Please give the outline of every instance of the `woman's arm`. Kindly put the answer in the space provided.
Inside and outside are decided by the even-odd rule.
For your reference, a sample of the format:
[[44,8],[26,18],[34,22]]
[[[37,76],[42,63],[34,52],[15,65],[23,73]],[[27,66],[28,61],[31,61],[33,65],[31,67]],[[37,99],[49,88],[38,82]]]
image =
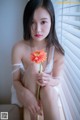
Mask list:
[[53,69],[51,74],[43,73],[45,72],[39,73],[37,75],[37,83],[42,86],[44,86],[48,84],[49,85],[53,86],[53,87],[58,85],[59,84],[62,77],[62,72],[64,64],[64,56],[56,51],[55,50],[54,57],[54,62]]
[[54,63],[52,73],[52,77],[49,84],[53,86],[55,86],[59,84],[62,77],[63,72],[62,74],[63,70],[64,62],[64,56],[62,54],[55,51],[54,58]]
[[[15,64],[21,63],[21,59],[22,59],[22,53],[20,51],[21,51],[20,45],[16,44],[13,46],[13,49],[12,49],[12,56],[11,57],[12,58],[11,61],[12,61],[12,65],[13,67],[12,68],[13,71],[15,71],[15,72],[13,72],[13,74],[12,74],[13,76],[12,76],[13,77],[13,84],[15,88],[17,93],[20,93],[22,95],[24,94],[22,92],[26,89],[22,86],[22,84],[21,84],[20,79],[21,79],[21,73],[20,73],[20,69],[19,66],[13,66]],[[16,71],[15,71],[16,70]]]
[[13,80],[13,85],[16,90],[17,96],[22,105],[23,105],[23,103],[22,99],[24,96],[25,90],[26,90],[24,86],[22,85],[21,80],[21,75],[19,66],[13,66],[14,64],[18,64],[21,63],[22,56],[21,49],[20,45],[18,43],[14,45],[12,50],[12,54],[11,59],[12,57],[11,62],[12,60],[12,67],[13,65],[12,70],[12,71],[16,71],[11,73],[14,73],[12,74]]
[[[31,113],[35,115],[37,113],[41,114],[40,113],[40,107],[39,107],[36,99],[34,95],[26,88],[22,85],[21,80],[21,76],[20,69],[19,69],[15,72],[13,72],[13,84],[16,90],[17,96],[19,100],[23,106],[29,109],[29,111],[33,112]],[[23,50],[21,45],[17,44],[13,47],[12,52],[12,66],[14,64],[21,63],[23,54]],[[15,67],[14,66],[13,70],[17,69]]]

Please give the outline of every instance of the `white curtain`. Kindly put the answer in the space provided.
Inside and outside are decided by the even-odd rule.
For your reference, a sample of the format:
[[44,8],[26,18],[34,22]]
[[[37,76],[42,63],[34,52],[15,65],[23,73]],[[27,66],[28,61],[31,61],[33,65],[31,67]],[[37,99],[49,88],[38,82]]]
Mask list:
[[55,0],[57,1],[53,2],[55,8],[56,18],[56,28],[59,40],[63,47],[65,51],[65,60],[64,71],[63,75],[62,86],[60,88],[60,97],[62,104],[64,112],[66,119],[67,120],[80,120],[80,0],[65,0],[61,1],[59,0]]

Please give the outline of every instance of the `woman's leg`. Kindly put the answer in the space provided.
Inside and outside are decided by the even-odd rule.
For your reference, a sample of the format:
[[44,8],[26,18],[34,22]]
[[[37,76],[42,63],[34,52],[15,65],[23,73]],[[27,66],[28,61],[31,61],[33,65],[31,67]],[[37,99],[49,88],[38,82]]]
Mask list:
[[24,120],[32,120],[30,118],[30,114],[28,110],[26,109],[28,108],[24,108]]
[[[32,64],[29,66],[28,67],[24,74],[23,79],[22,81],[24,86],[31,91],[34,95],[35,97],[36,91],[36,83],[35,79],[33,75],[33,64]],[[24,120],[35,120],[35,118],[30,112],[27,108],[24,108]]]
[[44,118],[44,120],[60,120],[60,115],[58,105],[58,95],[56,91],[53,87],[47,85],[46,87],[42,87],[40,92],[40,96],[43,108]]
[[32,115],[27,108],[24,108],[24,120],[36,120],[36,116]]

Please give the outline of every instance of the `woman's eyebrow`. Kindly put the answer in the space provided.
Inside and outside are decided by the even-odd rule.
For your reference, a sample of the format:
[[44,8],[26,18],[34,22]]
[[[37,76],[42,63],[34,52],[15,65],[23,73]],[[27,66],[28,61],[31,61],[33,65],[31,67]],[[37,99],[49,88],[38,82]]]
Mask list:
[[49,18],[42,18],[39,20],[47,20]]

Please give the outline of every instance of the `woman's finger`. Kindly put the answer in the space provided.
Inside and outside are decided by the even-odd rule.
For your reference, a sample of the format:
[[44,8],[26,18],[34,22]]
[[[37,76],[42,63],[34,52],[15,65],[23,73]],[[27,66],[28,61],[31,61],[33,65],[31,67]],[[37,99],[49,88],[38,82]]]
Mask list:
[[42,115],[41,111],[39,106],[37,106],[35,107],[37,114]]
[[36,81],[38,85],[43,86],[41,85],[43,84],[38,81]]
[[37,84],[43,87],[44,86],[49,82],[45,81],[43,82],[45,83],[39,83],[41,82],[37,81]]
[[34,112],[30,106],[29,108],[28,108],[32,115],[34,115]]

